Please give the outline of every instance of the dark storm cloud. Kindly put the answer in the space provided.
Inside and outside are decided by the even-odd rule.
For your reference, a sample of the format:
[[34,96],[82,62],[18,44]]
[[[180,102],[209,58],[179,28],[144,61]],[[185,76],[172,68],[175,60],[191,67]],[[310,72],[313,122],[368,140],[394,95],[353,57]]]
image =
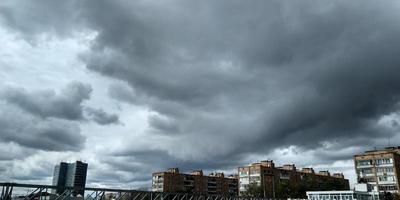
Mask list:
[[96,109],[87,107],[85,110],[90,119],[101,125],[115,124],[119,124],[120,123],[119,118],[117,115],[113,114],[109,114],[104,111],[105,110],[100,109]]
[[232,170],[232,168],[226,169],[226,166],[236,166],[240,163],[241,157],[239,156],[230,157],[227,159],[222,159],[217,162],[211,159],[207,162],[201,161],[196,161],[176,158],[167,151],[158,149],[147,149],[143,150],[133,150],[117,152],[111,152],[101,161],[110,166],[111,169],[114,169],[114,176],[120,172],[130,173],[130,176],[125,178],[127,182],[136,181],[146,181],[151,179],[152,173],[166,170],[173,167],[179,167],[179,170],[186,173],[196,169],[206,169],[208,172],[226,170]]
[[0,141],[7,143],[15,143],[21,146],[36,149],[52,151],[78,151],[82,149],[87,138],[81,134],[79,122],[86,121],[85,115],[88,115],[88,119],[92,120],[101,125],[105,125],[119,122],[118,116],[113,114],[109,114],[100,109],[96,109],[84,106],[83,102],[90,99],[92,89],[90,85],[78,82],[72,82],[58,92],[51,90],[45,90],[29,91],[23,88],[17,88],[9,87],[0,91],[0,110],[2,114],[0,117]]
[[154,116],[149,117],[149,125],[158,131],[165,134],[179,134],[180,132],[179,123],[177,122],[162,116],[152,115]]
[[21,35],[30,42],[34,42],[35,36],[44,33],[54,33],[60,36],[66,36],[72,34],[77,26],[79,9],[77,9],[76,1],[62,1],[40,0],[39,2],[21,1],[2,1],[0,4],[0,22],[12,29],[21,31]]
[[57,94],[54,90],[44,90],[36,92],[29,92],[22,88],[9,88],[1,92],[0,98],[3,99],[9,103],[15,105],[28,112],[34,115],[44,118],[52,117],[70,120],[79,120],[83,119],[83,109],[82,102],[89,99],[92,89],[90,85],[77,82],[75,82],[67,85],[61,92]]
[[35,149],[53,151],[77,151],[83,148],[85,137],[80,132],[79,125],[64,120],[52,119],[45,120],[31,115],[14,106],[8,104],[0,103],[0,110],[2,114],[0,117],[0,141],[7,143],[15,143],[24,147]]
[[12,104],[33,115],[43,118],[56,118],[68,120],[78,121],[91,120],[101,125],[115,124],[119,124],[119,117],[114,114],[110,114],[101,109],[92,108],[83,105],[84,101],[89,100],[92,92],[92,87],[88,84],[77,82],[72,82],[59,92],[58,93],[53,90],[42,90],[31,92],[23,88],[7,88],[0,92],[0,99],[5,100],[8,104]]
[[[237,166],[241,159],[240,159],[242,155],[239,155],[225,159],[222,159],[217,162],[211,159],[207,162],[199,161],[195,161],[184,159],[177,158],[169,152],[165,150],[155,149],[148,148],[150,149],[143,149],[139,150],[135,149],[127,151],[115,152],[110,152],[108,155],[122,158],[125,160],[133,162],[135,161],[139,162],[143,165],[147,165],[147,168],[151,168],[157,171],[164,170],[168,168],[181,166],[183,171],[193,170],[198,168],[200,169],[219,170],[224,168],[227,166]],[[131,169],[131,165],[126,167],[122,167],[119,169],[126,170]],[[165,162],[159,163],[158,161],[162,160]],[[154,163],[158,163],[158,165],[153,165]],[[235,157],[237,159],[231,159]]]
[[[277,2],[256,2],[252,4],[244,4],[238,1],[189,3],[175,1],[160,5],[143,5],[102,2],[93,5],[89,0],[87,7],[91,8],[86,16],[90,24],[99,34],[96,39],[95,48],[86,59],[89,69],[114,78],[124,80],[138,92],[135,99],[148,98],[147,104],[154,110],[179,123],[180,130],[193,138],[200,134],[206,137],[232,137],[232,144],[263,145],[265,150],[292,144],[311,148],[323,141],[370,137],[386,137],[394,132],[377,124],[380,117],[396,111],[400,92],[399,70],[400,60],[396,54],[400,49],[399,43],[400,23],[394,20],[398,15],[393,1],[377,5],[371,1],[362,5],[342,1],[326,4],[306,2],[299,3]],[[169,130],[168,124],[151,118],[149,123],[155,128]],[[106,20],[99,10],[104,7],[110,12]],[[246,131],[238,128],[244,124],[251,128]],[[181,109],[172,113],[168,106]],[[149,10],[153,11],[153,15],[145,14]],[[243,115],[248,121],[243,122]],[[250,137],[244,138],[243,133]]]

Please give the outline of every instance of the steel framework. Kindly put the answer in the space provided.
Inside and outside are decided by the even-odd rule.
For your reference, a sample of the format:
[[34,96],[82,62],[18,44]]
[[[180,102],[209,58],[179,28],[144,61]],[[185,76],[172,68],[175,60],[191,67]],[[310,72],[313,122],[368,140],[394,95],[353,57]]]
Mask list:
[[[63,193],[58,195],[52,194],[50,196],[49,190],[57,189],[57,186],[47,185],[26,184],[12,183],[0,183],[0,187],[2,188],[1,193],[0,200],[12,200],[17,198],[13,195],[13,191],[17,188],[24,188],[29,189],[29,192],[25,195],[17,197],[20,200],[81,200],[79,199],[88,200],[105,200],[105,195],[110,193],[112,194],[116,194],[114,200],[271,200],[273,199],[267,198],[236,196],[207,195],[197,195],[181,193],[152,192],[148,191],[130,190],[121,189],[101,188],[95,188],[87,187],[83,188],[71,187],[65,187]],[[75,197],[74,192],[78,190],[82,190],[89,194],[84,197]]]

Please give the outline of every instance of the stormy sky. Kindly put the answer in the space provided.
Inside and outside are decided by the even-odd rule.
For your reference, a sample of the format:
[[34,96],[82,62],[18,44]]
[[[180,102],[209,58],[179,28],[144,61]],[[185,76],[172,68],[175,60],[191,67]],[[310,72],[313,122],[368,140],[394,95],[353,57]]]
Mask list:
[[400,111],[400,1],[345,0],[325,1],[254,0],[250,1],[236,0],[136,0],[55,0],[4,0],[0,5],[0,181],[28,182],[50,184],[54,165],[61,161],[83,160],[89,163],[88,185],[130,188],[149,188],[152,172],[178,166],[183,172],[201,168],[207,172],[222,171],[228,174],[235,172],[239,166],[271,158],[278,164],[294,163],[299,167],[312,167],[333,172],[344,172],[349,181],[355,183],[352,155],[367,150],[399,145]]

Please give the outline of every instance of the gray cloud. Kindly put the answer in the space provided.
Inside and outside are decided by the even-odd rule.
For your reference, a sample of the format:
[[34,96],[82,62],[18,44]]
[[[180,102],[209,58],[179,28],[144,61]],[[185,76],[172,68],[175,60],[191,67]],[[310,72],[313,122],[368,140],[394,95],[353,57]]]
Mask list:
[[[381,119],[399,111],[400,59],[397,55],[400,49],[400,31],[398,3],[394,1],[377,2],[371,1],[350,2],[342,0],[326,3],[311,1],[294,2],[290,1],[255,1],[251,3],[240,1],[203,1],[199,2],[174,0],[159,2],[101,1],[84,1],[77,6],[73,3],[66,5],[49,4],[62,14],[71,13],[75,16],[67,21],[68,28],[78,31],[83,27],[96,33],[90,50],[81,56],[88,69],[107,77],[121,81],[123,85],[113,85],[109,90],[110,96],[120,101],[147,107],[155,114],[148,118],[150,127],[149,138],[156,131],[162,140],[157,142],[159,153],[177,162],[168,165],[198,166],[210,169],[244,162],[245,155],[262,154],[267,155],[277,148],[296,146],[305,151],[323,149],[331,149],[353,146],[358,150],[363,146],[382,146],[386,137],[397,137],[398,126],[384,124]],[[39,16],[55,14],[43,10],[41,5],[32,5],[36,9],[26,10],[11,5],[2,8],[6,14],[2,14],[4,23],[15,30],[26,32],[30,35],[55,29],[54,33],[64,36],[71,31],[55,25],[62,16],[49,21]],[[350,157],[351,151],[341,152],[332,151],[332,157],[322,153],[313,155],[321,162]],[[45,24],[32,31],[27,25],[35,23],[26,19],[26,14],[13,17],[11,13],[15,10],[37,17],[39,23]],[[130,146],[120,151],[131,152],[134,166],[149,162]],[[16,103],[29,112],[31,103]],[[158,157],[150,150],[145,152],[150,157]],[[42,107],[35,103],[35,111]],[[327,148],[326,142],[334,146]],[[225,160],[239,160],[233,163]]]
[[36,36],[40,35],[44,33],[50,35],[55,34],[58,36],[66,37],[74,33],[78,25],[79,8],[76,1],[57,1],[41,0],[39,3],[19,1],[4,1],[0,3],[0,22],[9,28],[21,31],[23,37],[27,39],[28,42],[35,43]]
[[92,108],[83,105],[84,101],[89,100],[92,92],[92,87],[88,84],[77,82],[70,83],[58,93],[53,90],[42,90],[30,92],[23,88],[7,88],[1,91],[0,98],[7,102],[8,104],[12,104],[33,115],[43,118],[56,118],[68,120],[78,121],[91,120],[101,125],[116,124],[120,123],[119,118],[116,114],[110,114],[101,109]]
[[[88,68],[106,76],[125,81],[133,90],[128,90],[114,85],[110,93],[112,97],[135,104],[146,105],[162,116],[163,120],[153,117],[148,121],[152,127],[165,133],[177,132],[177,126],[184,135],[174,136],[174,144],[185,144],[183,148],[189,152],[184,155],[202,159],[209,154],[217,163],[223,157],[240,153],[269,152],[274,148],[295,145],[309,149],[320,147],[325,142],[335,143],[337,148],[343,145],[378,145],[383,144],[367,138],[385,138],[396,133],[395,129],[379,124],[379,118],[396,111],[399,100],[399,60],[395,53],[400,50],[398,44],[399,24],[392,20],[399,16],[391,6],[392,2],[377,5],[371,1],[360,7],[357,3],[340,1],[326,5],[313,2],[292,3],[284,2],[259,2],[245,5],[239,1],[227,2],[187,3],[173,1],[166,5],[144,5],[96,2],[95,9],[88,9],[87,17],[89,25],[99,32],[93,50],[84,57]],[[107,8],[109,14],[105,20],[101,15],[101,8]],[[326,157],[321,159],[336,159],[345,155]],[[94,8],[92,2],[88,1],[87,8]],[[158,12],[151,15],[145,14],[149,10]],[[371,10],[366,17],[365,9]],[[349,138],[356,141],[349,143]],[[368,17],[372,12],[374,17]]]
[[47,119],[47,120],[33,116],[12,105],[1,103],[0,106],[0,110],[2,114],[0,117],[0,141],[8,143],[12,142],[28,148],[52,151],[77,151],[83,148],[85,141],[85,137],[80,132],[79,125],[64,120],[54,119]]
[[180,132],[179,123],[163,116],[160,116],[154,115],[149,117],[149,125],[158,131],[165,134],[165,133],[174,134],[179,134]]
[[70,120],[79,120],[83,119],[83,109],[82,102],[89,99],[92,89],[90,85],[77,82],[69,83],[61,92],[57,94],[52,90],[46,90],[34,92],[29,92],[22,88],[9,88],[3,91],[0,97],[9,103],[15,105],[28,112],[34,115],[45,118],[52,117]]
[[90,119],[101,125],[116,124],[120,124],[119,118],[117,115],[113,114],[109,114],[103,110],[101,109],[96,109],[88,107],[86,107],[85,110]]
[[[32,151],[32,149],[22,147],[19,145],[15,143],[0,143],[0,152],[9,152],[7,153],[2,153],[0,156],[0,163],[6,161],[11,161],[15,159],[22,158],[35,153],[35,151]],[[2,170],[0,167],[0,171],[5,171],[3,170]]]
[[[231,170],[231,167],[227,168],[225,166],[237,166],[241,160],[240,156],[236,157],[231,157],[219,161],[218,164],[210,159],[210,162],[198,161],[177,158],[166,150],[154,149],[132,149],[128,151],[114,152],[109,152],[102,160],[102,162],[108,165],[110,169],[114,169],[114,172],[108,176],[117,176],[121,174],[126,175],[122,177],[118,178],[125,182],[137,182],[150,180],[153,172],[163,171],[171,167],[179,167],[182,172],[189,172],[195,169],[207,169],[205,173],[209,172],[225,170]],[[149,184],[144,186],[149,187]],[[160,162],[161,159],[164,162]]]
[[[109,16],[117,22],[111,25],[102,20],[98,12],[90,11],[92,23],[100,33],[96,39],[96,45],[107,47],[107,49],[95,49],[88,64],[88,68],[114,78],[124,80],[141,94],[154,99],[150,104],[152,108],[164,114],[159,106],[176,103],[183,107],[186,114],[194,115],[198,112],[206,112],[212,116],[232,111],[239,115],[246,107],[251,112],[261,110],[259,118],[264,123],[260,129],[262,136],[269,140],[274,135],[284,138],[300,132],[304,134],[315,132],[321,133],[328,130],[337,134],[319,134],[321,138],[338,137],[349,132],[361,134],[358,130],[367,125],[373,126],[378,118],[395,110],[399,99],[398,74],[397,67],[400,61],[395,55],[399,48],[396,42],[400,27],[390,19],[398,15],[396,11],[378,15],[382,9],[388,9],[390,3],[378,6],[371,3],[361,7],[341,1],[327,6],[316,4],[259,3],[257,9],[251,4],[244,6],[238,2],[223,4],[173,4],[169,6],[189,11],[202,8],[207,15],[200,12],[192,12],[188,19],[185,13],[173,12],[167,9],[162,13],[149,16],[138,11],[129,18],[120,4],[106,4],[121,12],[111,12]],[[372,21],[364,17],[363,9],[368,9],[377,14]],[[233,13],[238,9],[253,11],[237,14]],[[140,9],[140,5],[132,5],[132,9]],[[274,18],[263,21],[268,15]],[[189,26],[189,22],[196,24],[196,27]],[[223,6],[226,12],[218,12]],[[272,7],[270,14],[264,11]],[[117,33],[122,37],[111,37]],[[248,29],[253,22],[254,29]],[[156,6],[147,9],[159,9]],[[183,31],[177,27],[186,27]],[[204,40],[196,36],[203,35]],[[236,34],[228,34],[229,30]],[[226,36],[219,38],[217,34]],[[181,49],[183,55],[178,54]],[[168,19],[161,17],[167,15]]]

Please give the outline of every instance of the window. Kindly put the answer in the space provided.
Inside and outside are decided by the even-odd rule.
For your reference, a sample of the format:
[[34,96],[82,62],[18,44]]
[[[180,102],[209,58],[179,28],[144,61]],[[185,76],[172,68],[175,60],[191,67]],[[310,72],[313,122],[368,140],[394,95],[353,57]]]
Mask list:
[[380,158],[382,159],[377,159],[376,162],[376,164],[380,165],[381,164],[391,164],[392,163],[392,159],[390,158]]
[[359,174],[372,174],[372,169],[371,168],[367,168],[365,169],[361,169],[359,170]]
[[395,177],[393,176],[380,176],[379,179],[379,181],[395,181]]
[[358,165],[361,166],[371,165],[372,163],[372,161],[370,160],[360,160],[359,162],[358,160]]
[[248,175],[248,171],[240,171],[240,176],[244,176]]
[[397,190],[397,186],[391,185],[386,185],[382,186],[381,184],[380,189],[380,190],[384,191],[389,190]]
[[255,169],[256,170],[252,170],[251,169],[250,174],[254,175],[255,174],[260,174],[260,171]]
[[389,172],[393,172],[393,168],[391,167],[379,167],[378,169],[377,167],[377,172],[382,172],[386,173]]

